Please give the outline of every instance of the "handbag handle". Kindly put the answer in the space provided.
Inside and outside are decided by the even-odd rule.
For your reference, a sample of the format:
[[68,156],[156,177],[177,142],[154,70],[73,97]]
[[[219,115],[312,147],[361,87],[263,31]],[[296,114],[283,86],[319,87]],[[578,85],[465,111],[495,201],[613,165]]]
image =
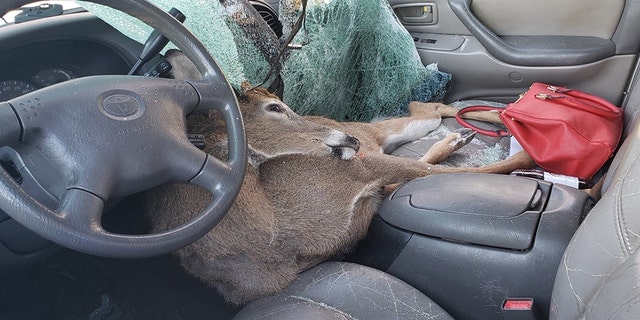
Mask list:
[[504,109],[499,107],[487,106],[483,106],[478,105],[466,107],[461,109],[457,112],[455,117],[459,124],[460,124],[464,127],[471,129],[485,135],[492,137],[506,137],[511,135],[508,131],[504,130],[490,130],[482,129],[471,124],[461,117],[462,115],[469,112],[478,111],[503,111]]
[[[615,119],[619,117],[621,110],[619,108],[603,98],[585,93],[577,90],[568,89],[560,87],[547,86],[547,90],[557,93],[564,94],[559,96],[541,93],[534,96],[538,99],[548,99],[552,101],[556,99],[564,98],[566,105],[607,118]],[[585,102],[580,101],[580,99],[584,100]]]

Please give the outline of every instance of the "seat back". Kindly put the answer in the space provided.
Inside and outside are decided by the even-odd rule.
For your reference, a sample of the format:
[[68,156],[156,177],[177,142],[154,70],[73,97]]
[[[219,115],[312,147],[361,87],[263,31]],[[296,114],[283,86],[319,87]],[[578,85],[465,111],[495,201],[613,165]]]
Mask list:
[[603,196],[586,218],[575,234],[566,250],[557,273],[552,297],[550,319],[637,319],[640,314],[640,230],[640,120],[638,116],[640,108],[640,89],[636,89],[632,95],[626,111],[626,127],[623,144],[614,159],[607,174],[603,187]]

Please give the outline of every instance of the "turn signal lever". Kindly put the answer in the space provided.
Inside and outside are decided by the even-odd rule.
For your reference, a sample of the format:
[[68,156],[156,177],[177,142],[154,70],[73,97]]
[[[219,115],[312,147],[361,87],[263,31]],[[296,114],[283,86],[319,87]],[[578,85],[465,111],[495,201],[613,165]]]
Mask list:
[[[132,68],[127,75],[132,75],[137,73],[144,64],[148,62],[154,57],[166,46],[169,41],[166,37],[156,30],[154,30],[148,38],[145,43],[142,51],[138,59]],[[172,8],[169,10],[169,14],[182,23],[186,20],[186,16],[176,8]]]

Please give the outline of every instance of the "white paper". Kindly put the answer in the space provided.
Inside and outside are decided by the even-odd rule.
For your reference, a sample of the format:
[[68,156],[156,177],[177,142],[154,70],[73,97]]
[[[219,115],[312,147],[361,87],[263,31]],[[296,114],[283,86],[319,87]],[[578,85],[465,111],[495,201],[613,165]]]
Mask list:
[[511,136],[510,141],[509,156],[513,156],[516,153],[523,150],[522,146],[519,143],[513,136]]
[[576,177],[557,174],[546,172],[544,172],[544,180],[547,181],[568,186],[575,188],[579,188],[579,179]]

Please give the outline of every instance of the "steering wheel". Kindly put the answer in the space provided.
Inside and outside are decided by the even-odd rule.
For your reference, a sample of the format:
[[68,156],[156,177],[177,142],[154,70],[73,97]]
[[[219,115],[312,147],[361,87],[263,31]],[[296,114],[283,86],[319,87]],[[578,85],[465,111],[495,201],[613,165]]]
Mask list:
[[[199,40],[180,23],[162,10],[143,0],[90,0],[126,13],[146,23],[166,36],[193,61],[204,78],[191,80],[182,80],[116,75],[94,76],[70,80],[0,103],[0,145],[28,147],[34,163],[47,163],[59,172],[65,185],[58,207],[52,211],[25,191],[5,170],[0,170],[0,208],[18,222],[45,238],[74,250],[107,257],[148,257],[176,250],[202,237],[222,219],[233,203],[242,183],[246,165],[246,140],[241,115],[234,92],[218,65]],[[169,181],[187,182],[212,192],[213,200],[199,214],[183,225],[167,231],[141,235],[118,234],[106,231],[100,223],[106,200],[146,190]],[[191,144],[186,133],[186,114],[211,109],[218,110],[224,119],[229,142],[228,159],[221,160],[205,153]],[[0,2],[0,15],[29,3],[36,0],[12,0]]]

